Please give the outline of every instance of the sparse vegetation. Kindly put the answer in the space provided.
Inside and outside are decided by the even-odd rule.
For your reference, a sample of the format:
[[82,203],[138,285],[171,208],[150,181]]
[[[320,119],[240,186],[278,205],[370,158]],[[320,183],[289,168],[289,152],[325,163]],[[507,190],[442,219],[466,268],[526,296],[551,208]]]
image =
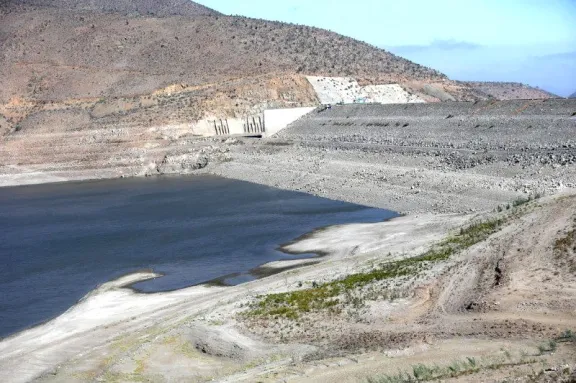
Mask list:
[[566,268],[570,273],[576,273],[576,229],[572,229],[560,238],[557,239],[554,244],[554,257],[556,261],[560,263],[562,267]]
[[529,195],[528,197],[520,197],[513,201],[512,204],[500,205],[496,208],[496,212],[501,212],[505,210],[503,209],[510,210],[513,206],[514,208],[519,207],[527,204],[530,202],[541,198],[543,196],[539,193],[537,193],[533,195]]
[[551,340],[547,342],[538,346],[538,348],[540,355],[542,355],[548,353],[555,352],[557,348],[557,343],[555,340]]
[[522,197],[513,201],[513,206],[516,207],[521,206],[530,202],[531,200],[531,198],[530,197],[526,198],[522,198]]
[[388,127],[389,125],[389,123],[387,121],[386,123],[382,122],[375,122],[371,123],[366,123],[365,126],[370,127]]
[[566,252],[572,250],[574,250],[574,246],[576,243],[576,229],[569,231],[566,235],[556,240],[554,247],[554,249],[558,252]]
[[554,340],[557,342],[571,342],[576,343],[576,333],[572,330],[565,330],[559,337]]
[[499,356],[482,360],[478,360],[473,357],[468,357],[463,360],[455,360],[449,366],[444,366],[419,364],[412,367],[411,372],[400,372],[396,374],[368,378],[366,383],[413,383],[446,379],[460,377],[460,376],[473,374],[485,369],[495,370],[505,367],[531,364],[537,361],[533,359],[528,359],[524,356],[518,359],[513,359],[509,352],[505,352],[503,356]]
[[271,294],[260,297],[259,301],[251,305],[250,309],[244,314],[248,316],[281,317],[291,319],[298,319],[300,314],[318,310],[331,309],[338,312],[337,306],[341,303],[340,297],[352,291],[368,285],[374,282],[397,278],[418,273],[433,263],[445,260],[454,254],[467,248],[485,239],[498,230],[505,220],[496,219],[477,223],[461,229],[457,235],[448,238],[421,255],[416,257],[385,263],[369,272],[351,274],[344,278],[334,281],[316,285],[311,288],[283,293]]

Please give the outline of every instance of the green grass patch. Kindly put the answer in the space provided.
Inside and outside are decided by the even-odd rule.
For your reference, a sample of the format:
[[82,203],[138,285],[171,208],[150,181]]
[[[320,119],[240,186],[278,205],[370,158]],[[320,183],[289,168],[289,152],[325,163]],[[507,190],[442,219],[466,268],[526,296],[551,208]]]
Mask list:
[[449,259],[453,255],[487,238],[498,230],[505,220],[499,219],[477,223],[461,229],[458,234],[448,238],[419,256],[391,262],[384,263],[371,271],[352,274],[342,279],[316,285],[312,288],[284,293],[272,294],[259,297],[259,301],[251,305],[249,310],[244,313],[247,317],[270,317],[294,319],[298,319],[300,314],[315,311],[330,309],[337,311],[336,307],[340,304],[340,296],[346,293],[363,287],[375,282],[416,274],[431,264]]
[[401,372],[391,375],[383,375],[375,377],[371,377],[367,379],[367,383],[414,383],[430,381],[441,381],[445,379],[454,378],[477,373],[482,370],[497,370],[502,368],[533,364],[537,362],[535,359],[525,359],[513,360],[509,357],[502,357],[476,361],[474,357],[469,357],[463,360],[456,360],[447,366],[430,365],[420,364],[412,366],[412,371],[408,372]]
[[556,351],[557,347],[557,343],[555,340],[551,340],[547,342],[538,346],[538,348],[540,355],[542,355],[548,353],[552,353]]
[[572,331],[574,330],[565,330],[559,337],[555,339],[555,341],[560,342],[571,342],[576,343],[576,332]]

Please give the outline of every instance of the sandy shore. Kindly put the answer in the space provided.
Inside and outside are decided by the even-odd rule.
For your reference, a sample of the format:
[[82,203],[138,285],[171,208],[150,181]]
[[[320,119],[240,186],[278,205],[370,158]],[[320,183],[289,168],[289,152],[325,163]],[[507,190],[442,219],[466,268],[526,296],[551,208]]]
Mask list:
[[[576,369],[575,339],[560,336],[576,330],[576,179],[573,102],[564,100],[441,104],[437,105],[395,106],[348,106],[302,120],[274,138],[255,142],[241,139],[190,142],[190,157],[205,156],[209,165],[196,173],[209,173],[411,214],[382,223],[337,226],[322,230],[285,246],[292,253],[316,252],[328,255],[319,259],[272,263],[261,268],[262,272],[285,271],[234,287],[197,287],[159,294],[139,294],[125,287],[136,280],[158,277],[154,274],[137,274],[102,286],[56,320],[0,341],[0,382],[84,382],[91,381],[354,382],[405,371],[413,375],[413,365],[437,363],[436,379],[459,381],[525,381],[533,372],[536,382],[568,381]],[[324,294],[327,298],[316,306],[305,305],[309,299]],[[50,176],[90,177],[90,173],[55,173]],[[351,274],[362,284],[342,285]],[[527,202],[523,199],[543,193],[546,197]],[[446,243],[463,245],[445,253]],[[18,169],[4,177],[8,183]],[[147,174],[140,169],[128,175]],[[330,286],[341,288],[335,296]],[[296,291],[300,294],[269,295]],[[376,272],[380,279],[366,278]]]
[[[446,231],[464,221],[467,217],[459,216],[428,216],[401,217],[383,223],[360,225],[338,226],[324,230],[302,241],[291,244],[289,250],[299,252],[310,252],[321,251],[329,254],[316,265],[292,270],[288,282],[286,275],[280,274],[234,287],[194,287],[167,293],[139,294],[126,287],[138,281],[159,277],[152,273],[133,274],[103,285],[61,316],[45,324],[23,332],[0,342],[0,380],[7,382],[24,382],[37,377],[70,360],[103,346],[128,333],[143,332],[158,326],[168,329],[196,317],[202,313],[211,312],[220,306],[251,299],[256,295],[272,291],[289,289],[296,279],[319,281],[343,275],[354,266],[366,262],[372,255],[365,254],[384,248],[387,252],[414,251],[441,237]],[[264,267],[287,267],[287,263],[277,262]],[[288,261],[290,266],[311,260]]]

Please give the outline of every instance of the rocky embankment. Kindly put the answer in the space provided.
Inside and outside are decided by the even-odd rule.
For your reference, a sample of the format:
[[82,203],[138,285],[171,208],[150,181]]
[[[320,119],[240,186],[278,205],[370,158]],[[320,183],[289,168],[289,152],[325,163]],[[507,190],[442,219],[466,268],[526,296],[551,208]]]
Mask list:
[[455,102],[451,103],[335,106],[331,109],[313,112],[270,139],[254,139],[234,137],[198,137],[188,124],[161,125],[143,129],[140,121],[127,118],[119,124],[114,117],[105,117],[89,129],[83,129],[82,121],[63,132],[47,127],[25,128],[4,137],[0,155],[0,185],[168,174],[210,173],[362,204],[407,212],[465,212],[491,209],[517,199],[540,194],[553,194],[564,189],[576,187],[576,100],[550,100]]
[[516,199],[538,194],[552,194],[563,189],[576,187],[576,102],[568,100],[546,100],[542,101],[486,101],[470,103],[416,104],[402,105],[355,105],[337,106],[325,111],[313,113],[298,121],[272,139],[233,146],[230,153],[232,161],[214,167],[210,170],[217,174],[374,206],[390,208],[405,212],[431,211],[440,212],[460,212],[489,209]]

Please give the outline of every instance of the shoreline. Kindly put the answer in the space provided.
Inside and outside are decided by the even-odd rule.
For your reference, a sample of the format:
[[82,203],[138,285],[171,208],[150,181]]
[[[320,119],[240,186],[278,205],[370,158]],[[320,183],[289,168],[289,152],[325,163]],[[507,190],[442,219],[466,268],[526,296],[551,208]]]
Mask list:
[[[217,276],[210,280],[202,280],[198,278],[198,282],[181,287],[169,282],[160,283],[160,285],[147,285],[154,287],[150,289],[138,283],[167,276],[153,270],[132,270],[128,269],[129,273],[125,274],[130,278],[137,277],[130,283],[121,276],[106,280],[100,280],[89,288],[95,287],[91,290],[84,288],[82,283],[77,284],[81,293],[79,297],[69,301],[67,306],[54,311],[54,316],[38,315],[39,320],[15,331],[4,334],[0,339],[7,339],[22,332],[41,326],[59,317],[86,299],[100,290],[102,286],[110,286],[114,283],[122,283],[122,287],[128,289],[137,294],[150,295],[161,293],[168,293],[199,286],[226,286],[247,283],[241,280],[228,283],[223,280],[237,275],[212,273]],[[274,250],[272,254],[252,263],[255,267],[242,269],[246,265],[238,264],[239,270],[236,274],[255,280],[300,267],[318,263],[325,254],[321,253],[305,254],[290,253],[283,250],[284,246],[317,231],[326,229],[332,226],[329,222],[347,221],[344,219],[335,221],[329,217],[317,220],[314,224],[325,224],[308,230],[310,224],[303,223],[299,230],[293,230],[292,236],[279,235],[280,238],[267,242],[266,249]],[[189,176],[173,175],[169,176],[158,176],[157,180],[152,180],[153,185],[165,179],[187,179],[186,184],[193,183],[197,180],[210,179],[225,181],[222,177],[211,175],[199,175]],[[103,182],[103,187],[114,184],[118,180],[104,180],[102,181],[74,181],[70,183],[59,183],[50,185],[66,186],[76,190],[77,185],[83,185],[82,189],[99,189],[91,184],[95,182]],[[381,220],[394,213],[389,211],[376,211],[368,217],[361,213],[367,221],[380,218]],[[139,278],[142,272],[153,273],[150,278]],[[148,179],[138,179],[138,184],[148,185]],[[44,190],[62,190],[58,187],[45,189],[40,188],[40,193]],[[36,190],[36,185],[31,185],[31,191]],[[15,323],[27,323],[25,318],[20,322]],[[11,329],[9,321],[6,329]],[[264,249],[257,254],[264,254]],[[246,181],[236,181],[241,184]],[[265,185],[262,189],[269,189]],[[14,193],[7,193],[8,197]],[[358,207],[359,211],[365,207]],[[162,286],[169,287],[162,290]],[[271,262],[265,261],[272,258]],[[170,289],[170,284],[175,287]],[[27,307],[21,303],[21,307]]]
[[[478,285],[475,281],[500,255],[503,242],[522,254],[513,238],[522,234],[522,243],[542,230],[533,222],[554,219],[545,232],[556,234],[565,222],[573,223],[574,194],[543,198],[509,212],[510,221],[492,236],[442,264],[431,268],[428,275],[400,281],[413,289],[413,293],[388,301],[371,302],[366,316],[381,315],[377,322],[349,322],[350,330],[324,330],[340,322],[322,320],[313,311],[300,328],[289,320],[278,318],[250,320],[243,314],[268,294],[284,297],[284,293],[297,291],[373,270],[376,264],[412,259],[421,255],[460,228],[469,228],[473,223],[499,217],[498,213],[439,215],[435,214],[405,215],[381,223],[338,225],[319,231],[289,246],[292,251],[326,251],[329,255],[315,263],[232,287],[197,286],[171,292],[148,295],[133,292],[124,284],[157,276],[152,273],[126,276],[105,286],[60,317],[44,325],[0,342],[0,380],[16,383],[37,379],[42,383],[87,381],[94,376],[112,380],[112,376],[131,381],[147,375],[133,375],[141,362],[152,373],[166,374],[167,378],[187,377],[191,368],[213,371],[226,382],[250,382],[261,379],[270,370],[289,378],[294,370],[301,371],[295,381],[333,382],[334,374],[343,373],[351,383],[360,371],[365,376],[389,367],[390,358],[399,364],[412,358],[424,363],[430,358],[442,358],[455,345],[459,345],[466,356],[490,355],[497,349],[513,347],[517,355],[538,343],[539,327],[529,334],[533,338],[521,340],[513,335],[474,335],[479,329],[496,321],[507,324],[530,320],[547,326],[544,336],[552,336],[554,327],[568,328],[576,322],[574,315],[562,310],[553,316],[498,304],[488,311],[460,311],[469,304],[469,294]],[[352,350],[331,353],[323,349],[322,343],[290,340],[276,341],[273,335],[279,325],[282,332],[298,330],[318,332],[337,342],[340,337],[355,337],[354,325],[375,335],[415,333],[416,339],[407,343],[401,339],[379,344],[386,351]],[[490,294],[495,294],[496,303],[507,297],[492,286],[492,274],[488,273]],[[171,368],[166,371],[163,362],[165,353],[169,354]],[[334,362],[333,369],[317,369],[318,364]],[[453,336],[445,336],[445,326],[455,326]],[[567,351],[559,349],[555,364]],[[464,346],[468,341],[476,344],[473,350]],[[192,348],[183,354],[182,344]],[[516,277],[523,284],[526,276],[520,275]],[[497,330],[507,334],[510,326]],[[526,328],[519,326],[519,334],[524,334]]]
[[[271,276],[231,287],[215,287],[197,286],[166,293],[144,294],[136,293],[125,286],[125,281],[116,281],[106,284],[60,316],[42,325],[19,333],[0,341],[0,379],[9,382],[23,382],[38,376],[69,359],[80,350],[88,351],[99,345],[107,344],[114,338],[156,325],[173,323],[192,316],[201,311],[218,304],[222,299],[239,301],[247,299],[253,295],[278,289],[285,282],[285,273],[278,273]],[[442,227],[435,222],[433,217],[428,217],[427,224],[422,223],[422,217],[398,217],[387,222],[367,225],[379,225],[397,233],[403,237],[408,234],[404,231],[410,227],[415,227],[415,219],[435,232],[433,236],[420,239],[414,242],[413,246],[421,246],[442,236],[447,223],[451,227],[465,218],[452,217],[449,221],[442,219]],[[357,263],[363,254],[357,253],[353,256],[346,258],[340,253],[338,257],[327,257],[316,264],[299,267],[295,270],[298,274],[320,280],[328,275],[332,277],[345,274],[349,267],[348,262]],[[397,246],[401,239],[392,235],[386,239],[374,238],[374,247],[390,245]],[[155,274],[127,276],[129,282],[134,282],[143,277],[148,278],[157,276]],[[19,371],[18,376],[14,376],[10,371]],[[327,275],[326,270],[332,270]],[[330,233],[329,229],[324,233]]]
[[[379,373],[396,373],[396,356],[408,367],[454,354],[442,344],[461,345],[457,357],[483,355],[465,346],[470,339],[491,352],[514,342],[517,352],[533,351],[566,329],[576,329],[576,318],[574,314],[576,281],[559,259],[554,245],[574,229],[576,189],[576,154],[573,139],[573,102],[512,103],[487,103],[484,108],[456,103],[419,107],[420,113],[407,115],[399,106],[352,105],[333,109],[329,114],[309,115],[274,137],[256,141],[237,139],[233,142],[197,141],[183,148],[174,164],[187,164],[201,154],[209,165],[186,175],[214,175],[379,208],[391,208],[406,215],[382,223],[339,225],[301,237],[283,247],[284,252],[329,254],[320,258],[297,260],[289,264],[271,263],[261,271],[272,275],[231,287],[200,286],[147,296],[117,286],[95,295],[57,319],[37,329],[0,342],[0,381],[21,382],[40,376],[39,383],[90,381],[94,379],[128,381],[164,374],[171,380],[183,380],[196,370],[207,380],[216,377],[225,382],[269,380],[269,373],[287,381],[345,382]],[[351,276],[366,275],[386,263],[419,267],[410,273],[355,288],[336,298],[339,311],[294,309],[282,299],[307,299],[316,294],[314,289]],[[476,222],[500,220],[505,215],[504,224],[486,238],[450,255],[427,252],[449,236],[453,241]],[[50,173],[39,181],[55,176],[110,178],[142,175],[155,170],[151,159],[139,168],[80,170]],[[247,317],[246,313],[261,304],[264,296],[280,300],[279,310]],[[562,346],[547,356],[557,366],[565,355],[576,361],[576,353]],[[538,194],[546,197],[525,204],[526,197]],[[4,169],[13,173],[27,168]],[[3,174],[0,184],[12,176]]]
[[[195,284],[181,288],[159,291],[147,292],[134,287],[135,284],[153,279],[165,277],[166,274],[156,272],[152,269],[137,270],[100,284],[63,312],[55,317],[48,319],[12,334],[0,338],[0,342],[27,331],[46,324],[65,314],[70,310],[93,295],[116,288],[127,289],[138,295],[151,295],[176,292],[197,287],[234,287],[302,267],[313,266],[323,262],[328,257],[332,255],[330,251],[311,249],[303,251],[289,249],[298,243],[315,237],[321,233],[341,227],[356,225],[373,225],[378,223],[362,223],[340,224],[323,226],[312,230],[276,247],[277,251],[296,256],[294,259],[289,259],[267,262],[250,269],[245,273],[239,272],[218,277],[208,281]],[[223,280],[231,277],[245,275],[254,276],[253,280],[230,285],[223,282]],[[303,258],[296,257],[304,254],[316,254]],[[381,222],[387,222],[399,217],[391,217]]]

